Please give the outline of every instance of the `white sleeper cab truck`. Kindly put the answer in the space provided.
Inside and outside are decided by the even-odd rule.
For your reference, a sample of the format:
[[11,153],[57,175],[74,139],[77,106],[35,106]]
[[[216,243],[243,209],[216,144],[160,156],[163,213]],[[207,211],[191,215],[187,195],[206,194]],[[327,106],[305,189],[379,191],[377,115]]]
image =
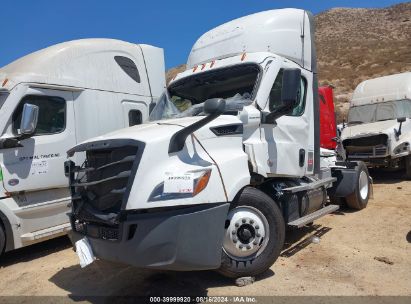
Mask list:
[[67,159],[66,153],[69,148],[87,139],[118,129],[141,123],[148,118],[149,108],[162,94],[165,84],[163,50],[152,46],[127,43],[122,41],[106,39],[86,39],[59,44],[28,55],[0,69],[0,253],[24,246],[66,233],[70,226],[67,214],[69,210],[70,196],[67,178],[64,171],[64,163]]
[[[301,227],[324,215],[337,210],[340,206],[327,204],[327,195],[346,198],[348,205],[356,209],[363,209],[369,200],[370,182],[364,163],[335,163],[331,166],[320,167],[319,109],[314,41],[313,15],[303,10],[284,9],[263,12],[241,18],[222,25],[203,35],[194,45],[188,59],[188,69],[177,76],[169,85],[150,115],[151,122],[112,133],[81,143],[67,152],[75,161],[67,160],[72,196],[71,235],[83,266],[97,258],[130,264],[138,267],[177,270],[217,269],[223,274],[230,277],[256,275],[265,271],[275,262],[283,246],[286,227]],[[86,161],[77,162],[76,157]]]
[[359,84],[355,90],[351,102],[348,117],[348,125],[343,129],[341,138],[347,160],[362,160],[370,167],[396,169],[405,168],[407,178],[411,180],[411,72],[409,72],[367,80]]

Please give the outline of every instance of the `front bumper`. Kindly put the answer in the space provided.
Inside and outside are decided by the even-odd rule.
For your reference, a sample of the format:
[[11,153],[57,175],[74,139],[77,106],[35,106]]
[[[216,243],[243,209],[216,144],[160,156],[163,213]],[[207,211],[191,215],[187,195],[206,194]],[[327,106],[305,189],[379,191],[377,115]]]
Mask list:
[[73,244],[78,240],[87,237],[95,256],[100,259],[128,264],[137,267],[180,271],[214,269],[219,268],[221,261],[221,253],[224,231],[224,227],[229,207],[229,203],[207,204],[189,207],[183,209],[137,214],[128,214],[125,221],[120,224],[118,240],[107,240],[74,231],[74,219],[71,215],[72,228],[71,237]]

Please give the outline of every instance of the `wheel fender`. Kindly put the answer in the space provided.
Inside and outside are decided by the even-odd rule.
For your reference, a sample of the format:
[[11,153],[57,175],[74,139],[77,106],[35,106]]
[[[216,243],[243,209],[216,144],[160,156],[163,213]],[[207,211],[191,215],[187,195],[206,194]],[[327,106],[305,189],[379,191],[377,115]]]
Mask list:
[[359,163],[355,163],[355,166],[351,166],[346,168],[332,168],[331,173],[333,177],[337,178],[337,181],[333,185],[333,187],[328,189],[328,195],[336,197],[346,197],[354,193],[358,184],[358,180],[360,171],[359,168],[360,168]]

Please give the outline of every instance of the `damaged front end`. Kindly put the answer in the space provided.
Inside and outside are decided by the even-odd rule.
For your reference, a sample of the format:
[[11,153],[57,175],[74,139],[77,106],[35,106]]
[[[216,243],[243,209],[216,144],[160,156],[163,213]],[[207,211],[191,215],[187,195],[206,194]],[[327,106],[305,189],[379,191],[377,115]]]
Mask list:
[[132,140],[119,140],[109,140],[89,143],[78,146],[68,152],[71,156],[75,153],[85,153],[85,160],[81,166],[77,166],[71,161],[66,162],[65,171],[69,178],[72,197],[72,212],[70,215],[73,231],[89,236],[106,240],[121,240],[120,228],[121,220],[124,215],[125,206],[127,202],[133,182],[135,174],[138,168],[144,148],[144,143]]
[[[79,145],[68,152],[69,156],[77,160],[78,166],[71,160],[66,162],[65,171],[70,180],[70,186],[72,198],[72,210],[69,215],[72,228],[70,235],[73,244],[86,243],[90,246],[91,255],[99,259],[127,264],[142,268],[148,268],[172,270],[194,270],[215,269],[219,267],[221,260],[222,237],[229,204],[225,202],[210,204],[185,204],[153,208],[129,209],[130,205],[141,198],[136,196],[133,187],[149,181],[136,177],[144,162],[143,155],[147,148],[147,144],[141,141],[128,139],[108,139]],[[152,180],[153,188],[157,182]]]
[[364,161],[367,165],[372,166],[388,166],[391,159],[390,154],[389,146],[390,146],[389,138],[387,134],[375,134],[371,135],[344,139],[342,143],[344,147],[346,155],[347,160],[352,161]]

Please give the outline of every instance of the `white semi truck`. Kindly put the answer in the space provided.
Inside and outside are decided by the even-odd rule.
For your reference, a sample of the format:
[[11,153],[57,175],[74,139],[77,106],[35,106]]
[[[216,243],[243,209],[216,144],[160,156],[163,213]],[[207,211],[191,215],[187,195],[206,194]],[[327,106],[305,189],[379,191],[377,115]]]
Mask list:
[[146,268],[180,270],[218,269],[221,273],[229,277],[256,275],[265,271],[275,262],[283,246],[287,227],[302,227],[320,217],[337,210],[340,206],[328,204],[327,194],[334,198],[345,197],[349,206],[359,210],[366,207],[370,193],[370,180],[366,166],[362,162],[340,163],[321,166],[320,156],[319,111],[313,17],[309,12],[297,9],[283,9],[263,12],[237,19],[222,25],[202,35],[193,47],[188,59],[188,69],[174,78],[150,115],[151,122],[88,140],[70,149],[67,154],[73,159],[66,162],[72,196],[71,237],[78,251],[83,266],[93,261],[93,256],[101,259],[120,262]]
[[85,39],[55,45],[24,57],[0,69],[0,253],[64,234],[71,227],[67,215],[69,210],[70,196],[67,179],[64,172],[64,163],[66,159],[66,151],[75,144],[110,131],[141,123],[148,118],[149,108],[163,92],[165,86],[163,50],[149,45],[139,45],[111,39]]
[[341,138],[347,160],[364,161],[369,167],[380,168],[398,169],[401,168],[405,169],[407,179],[411,179],[411,72],[404,73],[381,77],[364,81],[358,85],[353,94],[348,115],[348,125],[342,130]]

